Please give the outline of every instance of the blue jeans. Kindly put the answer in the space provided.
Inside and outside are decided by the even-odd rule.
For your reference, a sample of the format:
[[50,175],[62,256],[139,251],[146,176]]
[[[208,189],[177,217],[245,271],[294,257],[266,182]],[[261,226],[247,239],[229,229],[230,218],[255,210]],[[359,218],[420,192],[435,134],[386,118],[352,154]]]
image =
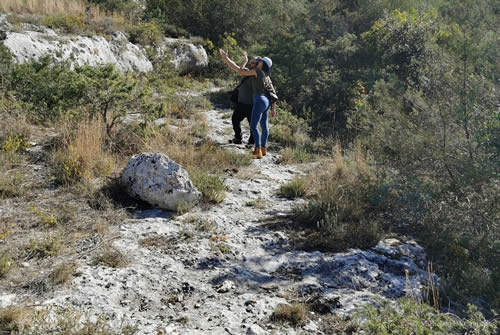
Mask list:
[[[268,113],[270,106],[269,100],[266,96],[262,95],[255,95],[254,98],[254,102],[252,112],[251,123],[250,128],[254,138],[256,147],[266,147],[269,132],[268,119]],[[262,131],[262,135],[258,129],[258,124],[260,123]]]

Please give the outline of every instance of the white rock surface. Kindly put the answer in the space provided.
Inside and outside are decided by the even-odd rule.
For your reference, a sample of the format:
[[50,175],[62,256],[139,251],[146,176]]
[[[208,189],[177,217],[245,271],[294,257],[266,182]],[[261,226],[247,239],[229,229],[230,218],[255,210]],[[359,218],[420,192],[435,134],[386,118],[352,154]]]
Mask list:
[[111,42],[100,36],[87,37],[83,36],[65,36],[56,34],[53,30],[48,29],[43,32],[30,31],[14,32],[7,32],[7,37],[4,44],[11,53],[16,61],[20,63],[24,63],[37,60],[46,55],[52,55],[56,61],[69,61],[73,64],[78,65],[83,65],[85,64],[93,66],[107,64],[113,64],[121,71],[147,72],[152,71],[153,67],[144,50],[138,46],[129,42],[123,33],[118,32],[114,34]]
[[[53,56],[56,61],[67,61],[75,65],[89,65],[93,66],[107,64],[114,64],[118,70],[126,72],[149,72],[153,70],[153,66],[143,47],[129,42],[126,35],[121,32],[115,32],[110,41],[101,36],[86,36],[64,35],[48,28],[29,25],[25,25],[23,30],[17,31],[7,22],[6,15],[0,15],[0,37],[4,40],[4,44],[12,54],[16,62],[23,63],[37,60],[44,56],[49,55]],[[188,40],[182,39],[165,38],[158,51],[160,55],[169,54],[176,69],[188,72],[200,68],[208,66],[208,56],[203,46],[194,44]]]
[[[91,260],[81,260],[78,271],[70,286],[40,297],[26,294],[28,300],[38,299],[46,304],[68,305],[91,315],[101,315],[117,327],[123,323],[137,325],[140,335],[167,334],[213,335],[226,334],[264,334],[283,335],[300,334],[323,335],[317,318],[312,318],[302,328],[271,324],[270,317],[277,305],[295,302],[297,297],[308,304],[317,315],[332,313],[342,316],[350,316],[365,304],[377,305],[381,299],[391,300],[407,294],[417,295],[429,276],[425,271],[426,260],[424,250],[412,241],[386,240],[369,250],[353,249],[337,254],[296,250],[289,240],[288,232],[269,229],[271,222],[289,214],[296,205],[302,203],[300,199],[292,201],[279,197],[276,192],[283,184],[304,173],[305,166],[278,165],[279,153],[270,145],[268,155],[260,160],[254,160],[249,167],[225,176],[226,198],[222,204],[208,208],[196,207],[187,214],[171,217],[168,213],[157,210],[146,210],[136,214],[136,218],[122,223],[113,232],[120,236],[112,244],[130,259],[127,267],[118,269],[95,266]],[[209,129],[208,136],[226,150],[250,154],[250,149],[240,145],[229,144],[231,123],[227,112],[216,109],[205,112]],[[248,204],[259,199],[264,206],[257,208]],[[153,246],[141,243],[145,238],[157,241]],[[245,137],[249,132],[243,122]],[[16,302],[22,301],[18,295]],[[405,275],[408,270],[408,283]]]
[[173,64],[177,70],[187,71],[191,71],[198,68],[202,68],[208,66],[209,60],[205,49],[200,45],[196,45],[185,39],[164,38],[164,41],[159,48],[159,54],[163,55],[167,53],[171,56]]
[[177,210],[179,205],[187,207],[192,207],[196,205],[201,197],[201,193],[195,188],[187,172],[184,168],[164,154],[160,153],[144,153],[135,156],[130,159],[126,167],[122,172],[120,179],[121,184],[126,188],[129,195],[147,202],[154,206],[173,211]]

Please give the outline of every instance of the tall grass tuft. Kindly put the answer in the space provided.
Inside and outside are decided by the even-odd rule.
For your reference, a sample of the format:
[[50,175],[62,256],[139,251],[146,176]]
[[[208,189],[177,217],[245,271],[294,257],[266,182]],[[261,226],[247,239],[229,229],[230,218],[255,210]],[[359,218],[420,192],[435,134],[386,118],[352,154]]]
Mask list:
[[358,144],[348,155],[344,156],[339,145],[334,148],[334,156],[331,162],[322,165],[323,172],[319,174],[313,182],[317,187],[317,195],[306,204],[296,209],[297,222],[313,230],[306,242],[306,247],[309,248],[339,251],[352,247],[367,248],[374,246],[382,236],[382,231],[374,219],[374,215],[381,210],[384,205],[384,201],[377,200],[381,183],[369,156],[365,154]]
[[[61,184],[71,184],[75,182],[88,180],[93,177],[97,177],[109,174],[114,168],[114,159],[105,150],[106,130],[103,122],[98,118],[93,120],[85,120],[75,126],[75,130],[68,129],[63,136],[63,143],[62,148],[54,152],[52,159],[52,165],[56,181]],[[62,127],[71,127],[71,124],[66,124]]]
[[45,15],[61,13],[76,15],[84,14],[87,7],[92,8],[91,10],[96,11],[95,6],[88,6],[85,1],[81,0],[2,0],[0,3],[0,10],[7,12],[11,12],[19,14],[32,14]]

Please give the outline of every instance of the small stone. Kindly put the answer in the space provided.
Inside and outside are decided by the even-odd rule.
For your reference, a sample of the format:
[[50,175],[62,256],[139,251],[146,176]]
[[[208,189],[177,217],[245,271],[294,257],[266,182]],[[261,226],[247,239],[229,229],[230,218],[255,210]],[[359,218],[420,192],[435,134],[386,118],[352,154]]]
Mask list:
[[201,308],[201,304],[198,303],[194,305],[194,308],[197,309]]
[[247,330],[246,335],[263,335],[267,334],[267,332],[259,326],[255,324],[252,324]]
[[225,280],[222,284],[217,287],[217,292],[220,293],[226,293],[235,288],[235,284],[231,281],[229,280]]
[[30,264],[27,262],[23,262],[22,261],[21,266],[25,268],[30,267]]

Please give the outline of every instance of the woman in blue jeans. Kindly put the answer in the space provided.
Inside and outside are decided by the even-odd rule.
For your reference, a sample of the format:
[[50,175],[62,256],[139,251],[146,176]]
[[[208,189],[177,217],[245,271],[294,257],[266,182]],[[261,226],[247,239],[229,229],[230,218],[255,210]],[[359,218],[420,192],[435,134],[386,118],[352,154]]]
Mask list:
[[[225,51],[220,48],[219,53],[221,57],[230,69],[243,76],[250,76],[252,81],[251,83],[253,92],[253,107],[250,127],[255,141],[255,148],[253,152],[253,158],[261,158],[267,154],[266,146],[269,132],[268,117],[268,113],[271,108],[271,116],[274,117],[276,112],[275,105],[270,103],[265,84],[269,77],[272,64],[271,58],[266,57],[260,58],[256,58],[257,64],[253,69],[249,70],[245,69],[246,64],[248,60],[246,52],[242,55],[244,63],[239,67],[230,59]],[[261,125],[262,133],[257,129],[259,124]]]

